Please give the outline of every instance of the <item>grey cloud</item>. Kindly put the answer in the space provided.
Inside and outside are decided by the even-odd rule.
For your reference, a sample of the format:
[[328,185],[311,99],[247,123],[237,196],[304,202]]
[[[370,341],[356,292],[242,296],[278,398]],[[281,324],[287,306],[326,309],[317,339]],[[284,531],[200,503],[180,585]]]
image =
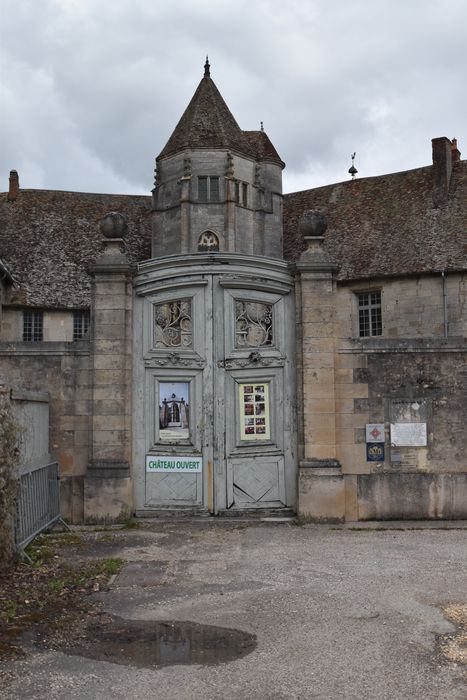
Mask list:
[[462,88],[461,71],[466,62],[466,49],[461,33],[467,19],[467,7],[459,0],[429,3],[418,0],[356,0],[351,4],[337,0],[248,2],[241,0],[233,5],[203,0],[196,3],[186,0],[162,1],[47,0],[9,4],[1,34],[2,90],[6,107],[0,116],[3,144],[0,160],[4,181],[10,168],[18,167],[23,186],[103,191],[148,192],[152,185],[153,158],[163,147],[200,80],[206,51],[210,54],[213,77],[242,129],[256,129],[261,120],[287,166],[283,179],[287,190],[314,186],[346,178],[352,152],[357,150],[357,166],[362,176],[416,167],[430,162],[430,138],[441,135],[458,136],[461,151],[465,132],[466,98]]

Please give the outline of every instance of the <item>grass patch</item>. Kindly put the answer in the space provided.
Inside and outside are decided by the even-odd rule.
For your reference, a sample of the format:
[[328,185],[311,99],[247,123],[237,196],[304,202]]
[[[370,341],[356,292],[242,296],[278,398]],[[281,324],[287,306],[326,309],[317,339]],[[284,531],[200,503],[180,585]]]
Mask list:
[[34,639],[38,634],[44,640],[61,630],[71,630],[97,607],[90,594],[105,590],[110,578],[120,570],[124,562],[117,558],[111,558],[96,560],[80,557],[79,552],[86,554],[85,549],[88,545],[84,537],[76,538],[73,533],[40,536],[28,546],[27,552],[33,564],[20,563],[0,576],[0,658],[11,658],[22,655],[21,640],[23,633],[32,631]]
[[103,565],[105,573],[110,577],[114,575],[119,572],[119,571],[123,565],[123,560],[118,558],[109,558],[103,561]]

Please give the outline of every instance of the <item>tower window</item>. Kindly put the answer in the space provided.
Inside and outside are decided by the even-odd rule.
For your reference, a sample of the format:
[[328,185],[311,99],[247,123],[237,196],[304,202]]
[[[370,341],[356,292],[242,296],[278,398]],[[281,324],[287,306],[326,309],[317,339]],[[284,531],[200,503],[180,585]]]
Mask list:
[[246,207],[248,204],[248,184],[244,182],[238,182],[238,180],[235,184],[235,201],[242,206]]
[[43,312],[36,310],[23,311],[23,341],[30,342],[39,342],[43,340]]
[[372,291],[357,294],[359,311],[359,337],[378,336],[382,335],[381,295],[381,291]]
[[198,200],[201,202],[220,202],[220,185],[218,176],[198,176]]
[[73,341],[82,340],[87,334],[89,329],[90,321],[90,316],[88,310],[77,310],[73,312]]
[[248,187],[247,183],[242,183],[242,199],[241,204],[246,207],[248,203]]

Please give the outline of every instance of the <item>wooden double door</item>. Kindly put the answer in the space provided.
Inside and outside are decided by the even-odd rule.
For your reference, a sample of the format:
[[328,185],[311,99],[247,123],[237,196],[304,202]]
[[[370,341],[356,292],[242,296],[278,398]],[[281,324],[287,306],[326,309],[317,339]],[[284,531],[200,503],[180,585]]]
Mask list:
[[269,277],[257,267],[257,260],[240,264],[230,261],[228,273],[214,271],[206,264],[175,267],[168,279],[162,270],[137,281],[135,308],[135,433],[134,470],[136,507],[140,514],[162,509],[188,509],[220,513],[231,510],[295,508],[296,463],[294,335],[292,281],[283,263],[275,263]]

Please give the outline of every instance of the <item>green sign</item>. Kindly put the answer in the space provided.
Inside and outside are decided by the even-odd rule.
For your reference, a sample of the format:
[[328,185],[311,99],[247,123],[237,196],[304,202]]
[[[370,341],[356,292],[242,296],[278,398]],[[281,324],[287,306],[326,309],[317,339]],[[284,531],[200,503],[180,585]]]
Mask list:
[[146,471],[149,473],[197,473],[202,472],[202,457],[198,456],[174,455],[146,455]]

